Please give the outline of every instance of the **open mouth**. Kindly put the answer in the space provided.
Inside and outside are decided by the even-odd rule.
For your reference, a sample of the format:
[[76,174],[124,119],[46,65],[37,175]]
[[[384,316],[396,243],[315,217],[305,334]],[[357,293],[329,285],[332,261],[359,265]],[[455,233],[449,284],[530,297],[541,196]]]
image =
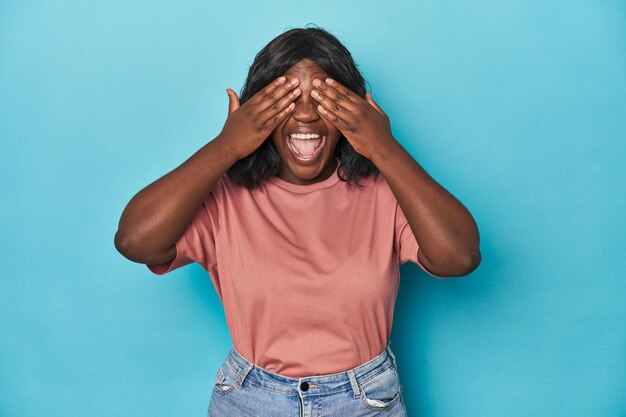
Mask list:
[[299,133],[287,134],[287,140],[288,146],[295,158],[301,161],[310,161],[315,159],[321,153],[326,141],[326,136],[318,133],[309,133],[305,134]]

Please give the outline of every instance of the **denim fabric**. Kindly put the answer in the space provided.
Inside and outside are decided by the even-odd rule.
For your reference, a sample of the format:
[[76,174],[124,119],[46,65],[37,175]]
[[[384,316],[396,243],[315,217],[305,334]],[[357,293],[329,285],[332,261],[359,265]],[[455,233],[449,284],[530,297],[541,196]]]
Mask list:
[[352,369],[337,373],[293,378],[273,373],[251,363],[232,347],[226,359],[217,371],[208,410],[208,417],[340,417],[373,416],[407,417],[395,357],[388,344],[382,353],[369,361]]

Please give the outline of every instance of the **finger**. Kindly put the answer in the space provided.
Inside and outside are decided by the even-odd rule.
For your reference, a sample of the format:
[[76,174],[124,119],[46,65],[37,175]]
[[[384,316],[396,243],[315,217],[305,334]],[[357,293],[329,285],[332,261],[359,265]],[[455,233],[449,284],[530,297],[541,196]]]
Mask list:
[[330,78],[326,78],[324,83],[336,89],[345,96],[351,101],[358,104],[362,103],[363,99],[355,93],[335,80]]
[[368,92],[365,93],[366,99],[379,113],[384,114],[384,112],[373,99],[370,93]]
[[232,89],[228,88],[226,90],[229,100],[229,109],[228,114],[229,114],[236,110],[240,107],[240,103],[238,99],[237,95]]
[[[345,94],[341,92],[336,88],[316,78],[313,82],[314,87],[316,87],[318,92],[321,91],[323,95],[327,97],[339,105],[345,108],[347,111],[354,112],[358,109],[358,104],[348,98]],[[355,93],[349,92],[353,95]]]
[[267,94],[271,94],[275,89],[282,85],[284,85],[287,80],[287,78],[283,75],[274,80],[259,91],[251,97],[249,101],[255,103],[260,102],[264,99]]
[[296,78],[288,80],[286,79],[279,78],[257,93],[251,98],[251,102],[255,105],[258,111],[262,111],[296,87],[299,82]]
[[265,109],[261,114],[260,119],[265,123],[271,119],[277,114],[287,107],[301,94],[301,89],[297,88],[292,90],[288,94]]
[[291,102],[288,106],[281,111],[274,115],[264,123],[264,125],[268,131],[273,131],[275,127],[281,123],[287,115],[291,113],[295,108],[295,103]]
[[277,88],[271,93],[266,95],[264,99],[259,103],[255,105],[255,111],[261,113],[267,110],[267,109],[276,110],[278,109],[278,102],[285,97],[295,96],[297,96],[301,92],[297,85],[300,82],[296,79],[293,79]]
[[327,110],[324,106],[320,104],[316,108],[321,115],[332,123],[340,130],[343,132],[349,126],[344,119],[343,119],[335,113]]
[[326,110],[330,112],[347,122],[353,121],[354,114],[343,106],[327,97],[317,90],[313,90],[311,93],[312,97]]

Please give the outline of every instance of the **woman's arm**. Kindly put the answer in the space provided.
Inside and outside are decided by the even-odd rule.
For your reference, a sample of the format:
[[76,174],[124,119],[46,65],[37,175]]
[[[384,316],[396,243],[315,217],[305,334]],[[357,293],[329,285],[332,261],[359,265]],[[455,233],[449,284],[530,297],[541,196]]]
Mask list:
[[427,269],[437,275],[446,276],[462,276],[470,273],[477,268],[481,260],[479,245],[479,233],[475,220],[466,208],[451,194],[427,174],[422,168],[394,137],[390,136],[385,140],[378,142],[386,144],[371,154],[370,159],[382,173],[393,192],[419,244],[418,259]]
[[158,264],[166,262],[174,258],[176,254],[175,243],[188,226],[203,201],[219,179],[237,160],[233,147],[219,136],[206,144],[186,161],[175,169],[138,192],[127,205],[122,214],[114,240],[116,249],[124,256],[133,261],[148,264]]
[[176,243],[186,230],[200,206],[220,178],[234,163],[255,151],[266,139],[270,134],[295,108],[293,101],[298,95],[297,85],[300,80],[294,79],[289,82],[283,75],[265,86],[242,105],[233,89],[226,89],[229,99],[229,108],[227,120],[220,134],[214,139],[205,145],[180,166],[143,189],[131,199],[122,214],[114,240],[116,249],[128,259],[147,264],[161,264],[174,259],[176,255]]
[[479,233],[474,219],[464,206],[446,190],[430,177],[392,135],[389,118],[368,92],[363,99],[338,82],[330,78],[323,80],[315,79],[312,84],[319,89],[311,93],[319,103],[318,112],[340,130],[356,151],[372,161],[383,174],[394,194],[420,247],[417,254],[419,262],[435,275],[442,276],[462,276],[470,273],[479,265],[481,257],[479,249]]

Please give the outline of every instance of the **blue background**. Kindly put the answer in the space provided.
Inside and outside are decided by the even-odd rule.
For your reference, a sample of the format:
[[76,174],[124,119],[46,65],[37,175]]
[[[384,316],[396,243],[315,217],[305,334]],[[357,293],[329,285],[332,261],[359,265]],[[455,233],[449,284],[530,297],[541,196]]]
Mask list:
[[482,265],[464,278],[435,279],[411,263],[404,264],[391,344],[397,356],[409,415],[439,417],[626,416],[626,263],[625,259],[626,3],[619,1],[506,1],[456,2],[433,0],[393,2],[245,2],[3,1],[0,5],[0,173],[2,179],[0,325],[0,416],[204,416],[216,370],[232,345],[219,300],[204,270],[196,263],[160,278],[119,255],[112,242],[122,210],[137,191],[173,169],[221,131],[227,112],[226,86],[240,91],[255,54],[271,39],[288,29],[314,23],[332,32],[348,47],[370,85],[373,96],[389,116],[396,137],[432,177],[454,194],[473,213],[481,232]]

